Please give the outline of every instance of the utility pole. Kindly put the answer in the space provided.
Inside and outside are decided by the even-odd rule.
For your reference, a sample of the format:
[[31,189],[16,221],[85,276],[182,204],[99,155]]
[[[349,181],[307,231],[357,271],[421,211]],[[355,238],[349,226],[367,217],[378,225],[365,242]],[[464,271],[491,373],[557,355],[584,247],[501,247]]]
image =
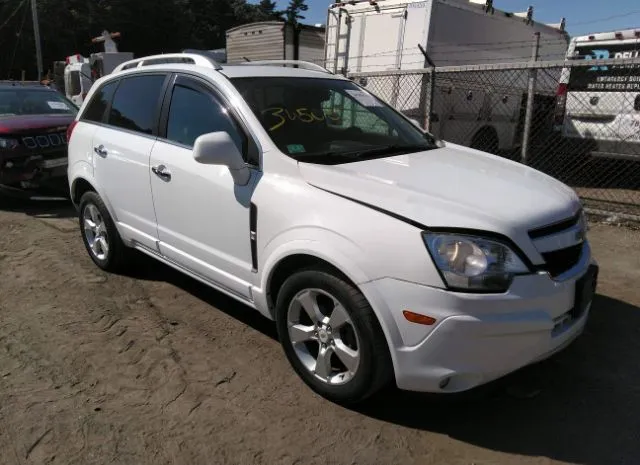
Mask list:
[[43,79],[43,67],[41,46],[39,24],[37,10],[36,0],[31,0],[31,4],[33,24],[35,42],[36,52],[36,56],[38,72],[38,80]]
[[[533,67],[529,70],[529,75],[527,95],[527,100],[524,127],[521,154],[521,161],[524,165],[528,163],[530,139],[531,137],[531,129],[533,121],[534,103],[537,75],[537,69]],[[540,33],[535,31],[532,52],[531,63],[537,62],[539,57],[540,37]]]

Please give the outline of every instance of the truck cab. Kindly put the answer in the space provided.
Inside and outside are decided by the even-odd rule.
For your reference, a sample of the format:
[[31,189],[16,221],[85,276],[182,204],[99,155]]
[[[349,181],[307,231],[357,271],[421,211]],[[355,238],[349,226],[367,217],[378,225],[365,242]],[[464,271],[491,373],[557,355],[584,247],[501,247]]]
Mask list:
[[64,92],[67,98],[73,102],[78,108],[82,103],[93,83],[91,76],[91,69],[88,59],[78,54],[66,57],[66,65],[64,72]]

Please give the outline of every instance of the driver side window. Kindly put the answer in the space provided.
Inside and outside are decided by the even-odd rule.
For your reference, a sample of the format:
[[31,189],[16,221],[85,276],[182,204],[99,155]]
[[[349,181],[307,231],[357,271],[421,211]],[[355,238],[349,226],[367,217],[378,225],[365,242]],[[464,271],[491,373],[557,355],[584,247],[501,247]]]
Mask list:
[[222,131],[228,132],[242,154],[246,154],[246,138],[234,122],[227,114],[224,108],[217,99],[210,95],[182,85],[176,85],[172,93],[166,129],[166,139],[188,147],[193,147],[195,140],[201,135],[208,133]]
[[[397,135],[384,120],[380,118],[373,112],[374,108],[367,108],[357,100],[358,94],[354,97],[332,90],[330,93],[330,98],[323,103],[323,109],[326,116],[327,114],[327,122],[330,127],[344,129],[355,128],[361,130],[363,133],[393,136]],[[366,104],[369,99],[363,100]],[[369,97],[365,93],[364,97]]]

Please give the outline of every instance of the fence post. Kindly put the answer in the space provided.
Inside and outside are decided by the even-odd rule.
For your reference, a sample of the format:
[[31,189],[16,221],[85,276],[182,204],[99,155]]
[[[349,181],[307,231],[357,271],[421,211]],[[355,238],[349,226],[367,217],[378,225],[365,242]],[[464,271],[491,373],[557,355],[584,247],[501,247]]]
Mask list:
[[427,75],[426,73],[422,73],[419,109],[422,120],[423,127],[427,132],[431,132],[434,112],[433,110],[435,90],[435,82],[436,72],[435,65],[422,45],[418,43],[418,48],[423,55],[425,60],[424,63],[424,68],[430,67],[429,76],[429,101],[425,99],[426,86],[424,81],[425,81]]
[[[533,116],[535,94],[537,75],[537,69],[533,68],[529,70],[529,76],[527,94],[527,100],[523,135],[521,157],[521,162],[524,164],[528,164],[529,146]],[[536,32],[534,35],[534,39],[531,62],[535,62],[538,60],[540,40],[540,33]]]
[[431,66],[430,71],[429,105],[428,112],[428,124],[426,128],[427,132],[431,133],[433,125],[434,115],[435,115],[434,108],[434,104],[436,81],[436,70],[435,66]]

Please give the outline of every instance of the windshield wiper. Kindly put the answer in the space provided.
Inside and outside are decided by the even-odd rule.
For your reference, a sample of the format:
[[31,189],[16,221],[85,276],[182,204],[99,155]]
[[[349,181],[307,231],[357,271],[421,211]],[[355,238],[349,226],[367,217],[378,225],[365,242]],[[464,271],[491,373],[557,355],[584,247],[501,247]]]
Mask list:
[[406,145],[393,144],[395,145],[378,146],[356,150],[342,151],[334,151],[303,154],[297,154],[294,156],[298,161],[311,163],[332,164],[338,164],[345,163],[345,159],[352,161],[360,161],[382,157],[431,150],[438,148],[438,145],[424,145],[420,144]]
[[354,150],[348,151],[330,152],[325,155],[332,155],[343,156],[351,158],[360,158],[372,156],[382,156],[415,152],[429,150],[437,147],[434,146],[417,144],[411,145],[403,145],[396,144],[392,145],[380,146],[365,149]]

